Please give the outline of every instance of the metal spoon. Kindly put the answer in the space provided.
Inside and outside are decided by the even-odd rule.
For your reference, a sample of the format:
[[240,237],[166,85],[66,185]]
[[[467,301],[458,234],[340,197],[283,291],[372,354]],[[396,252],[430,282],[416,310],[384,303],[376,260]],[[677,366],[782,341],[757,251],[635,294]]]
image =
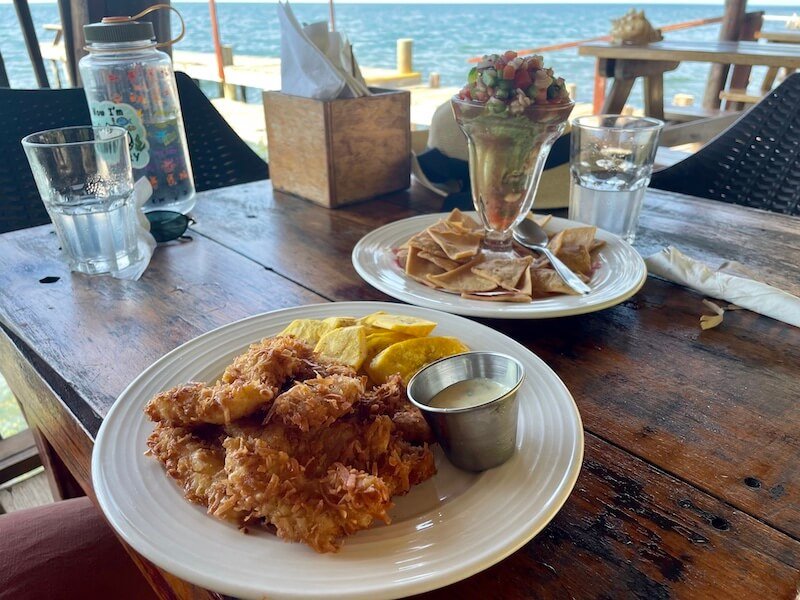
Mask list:
[[544,229],[531,219],[526,218],[513,230],[513,236],[516,241],[522,245],[532,250],[542,253],[549,261],[555,270],[568,286],[574,290],[582,294],[587,294],[591,292],[591,288],[588,286],[578,277],[560,260],[546,247],[548,240],[548,236]]

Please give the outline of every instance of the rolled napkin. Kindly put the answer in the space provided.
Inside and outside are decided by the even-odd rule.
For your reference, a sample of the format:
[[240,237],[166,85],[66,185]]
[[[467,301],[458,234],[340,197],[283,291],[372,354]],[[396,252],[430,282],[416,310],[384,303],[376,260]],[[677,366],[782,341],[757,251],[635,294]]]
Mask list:
[[800,328],[800,298],[762,282],[713,270],[707,265],[685,255],[675,248],[670,246],[645,259],[649,273],[685,286],[710,297],[727,301],[741,307]]

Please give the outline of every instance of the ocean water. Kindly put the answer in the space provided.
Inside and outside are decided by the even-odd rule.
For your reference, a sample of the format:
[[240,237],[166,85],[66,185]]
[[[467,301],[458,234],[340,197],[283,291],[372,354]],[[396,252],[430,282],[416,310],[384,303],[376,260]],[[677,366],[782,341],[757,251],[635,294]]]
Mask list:
[[[462,85],[470,65],[466,62],[469,57],[509,49],[522,49],[593,37],[608,33],[611,19],[628,11],[628,5],[606,5],[599,3],[576,5],[543,4],[509,5],[489,3],[460,5],[414,4],[341,4],[336,7],[336,28],[348,34],[360,64],[373,67],[394,68],[396,39],[414,38],[414,68],[422,73],[425,81],[431,72],[439,72],[443,86]],[[221,40],[233,46],[236,53],[279,57],[280,35],[275,4],[217,3]],[[13,87],[35,87],[35,81],[12,5],[0,5],[0,49]],[[577,100],[591,102],[595,60],[589,57],[578,57],[577,49],[548,53],[544,60],[569,82],[577,84]],[[177,48],[188,50],[212,52],[209,12],[207,2],[173,2],[183,14],[187,25],[187,35]],[[690,93],[700,103],[709,69],[707,64],[686,63],[665,76],[665,96],[668,102],[676,93]],[[722,15],[722,1],[707,5],[652,5],[645,8],[648,17],[655,26]],[[32,4],[31,11],[41,41],[50,40],[53,34],[42,29],[42,24],[59,22],[56,4]],[[718,38],[719,25],[710,25],[666,34],[670,40],[709,40]],[[308,23],[327,19],[328,8],[326,4],[295,4],[294,9],[300,21]],[[759,7],[771,15],[791,15],[789,7]],[[631,104],[642,105],[641,87],[636,87],[631,96]],[[758,82],[763,77],[764,69],[756,68],[752,80]],[[766,22],[765,28],[779,29],[782,23]],[[178,31],[178,24],[173,19],[173,31]]]

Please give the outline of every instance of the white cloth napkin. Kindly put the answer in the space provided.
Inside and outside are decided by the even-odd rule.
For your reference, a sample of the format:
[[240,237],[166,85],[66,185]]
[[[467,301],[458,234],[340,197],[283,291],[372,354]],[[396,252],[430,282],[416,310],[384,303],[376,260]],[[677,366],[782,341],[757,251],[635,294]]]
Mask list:
[[707,265],[685,255],[675,248],[670,246],[651,256],[645,260],[649,273],[662,277],[670,281],[683,285],[710,297],[724,300],[746,309],[795,326],[800,328],[800,298],[767,284],[750,279],[713,270]]
[[352,46],[344,35],[337,32],[329,32],[327,23],[323,22],[316,23],[303,27],[297,20],[288,2],[279,4],[277,8],[281,30],[281,91],[287,94],[324,100],[365,96],[371,94],[364,81],[352,52]]
[[114,269],[109,274],[113,277],[126,280],[138,280],[144,272],[149,264],[154,250],[157,244],[150,232],[150,225],[142,208],[152,194],[152,186],[146,177],[141,177],[134,185],[134,195],[137,207],[137,241],[139,253],[139,260],[122,269]]

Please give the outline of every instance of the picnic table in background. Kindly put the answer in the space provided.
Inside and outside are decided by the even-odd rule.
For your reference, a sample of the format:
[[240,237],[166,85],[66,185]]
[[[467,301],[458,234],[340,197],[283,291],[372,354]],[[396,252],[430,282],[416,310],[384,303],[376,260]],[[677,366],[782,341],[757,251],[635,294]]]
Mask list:
[[[729,312],[720,328],[700,331],[701,295],[650,276],[641,291],[615,308],[562,319],[485,322],[530,348],[552,367],[573,394],[584,420],[586,448],[581,474],[569,499],[553,521],[522,549],[483,572],[424,597],[583,598],[611,597],[794,598],[800,573],[800,465],[798,461],[800,329],[745,311]],[[419,187],[334,211],[277,192],[266,181],[199,193],[191,242],[159,247],[140,282],[70,274],[64,264],[51,225],[0,234],[0,368],[25,410],[55,488],[62,498],[92,492],[90,461],[94,436],[117,395],[145,368],[176,346],[212,329],[261,312],[316,302],[389,299],[360,280],[349,261],[353,246],[363,235],[388,222],[440,209],[442,199]],[[635,247],[646,256],[670,244],[715,266],[725,259],[740,260],[772,283],[800,294],[800,266],[795,259],[800,240],[800,219],[661,191],[648,190]],[[132,551],[134,558],[163,598],[217,598],[160,570]]]
[[718,41],[709,42],[695,41],[661,41],[643,45],[616,45],[608,43],[588,43],[579,48],[579,55],[597,57],[597,76],[612,78],[613,83],[599,112],[615,114],[621,113],[637,78],[644,77],[644,109],[647,116],[665,119],[663,74],[675,70],[681,62],[700,62],[796,69],[800,68],[800,45],[780,43],[763,44],[745,41],[736,42]]

